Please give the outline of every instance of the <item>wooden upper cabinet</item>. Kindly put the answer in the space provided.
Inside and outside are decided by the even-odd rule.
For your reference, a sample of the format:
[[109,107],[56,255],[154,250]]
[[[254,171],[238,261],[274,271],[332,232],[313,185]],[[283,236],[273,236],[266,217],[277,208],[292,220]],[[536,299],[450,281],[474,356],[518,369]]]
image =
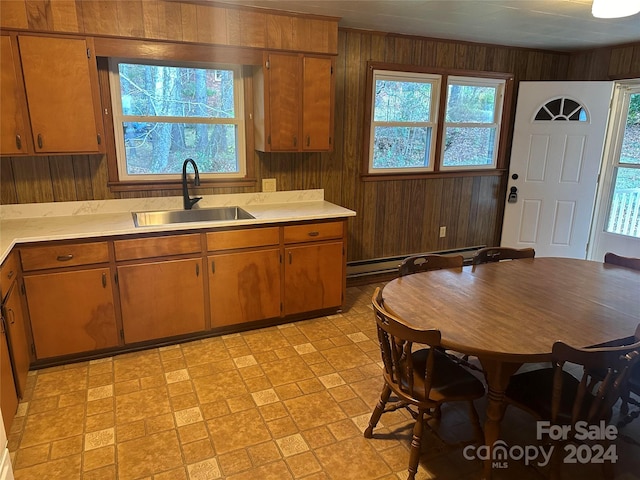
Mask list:
[[332,149],[334,94],[333,58],[295,54],[267,53],[265,57],[264,65],[257,69],[254,75],[255,109],[254,119],[256,134],[255,141],[256,149],[267,152],[276,151],[328,151]]
[[1,111],[0,132],[0,154],[7,155],[17,155],[33,153],[30,143],[30,130],[26,122],[27,114],[19,62],[16,57],[17,51],[10,36],[2,35],[0,39],[0,84],[0,107]]
[[[18,35],[19,54],[31,128],[34,152],[43,154],[96,153],[104,151],[102,139],[103,132],[98,83],[97,68],[92,38],[46,37],[27,35]],[[1,118],[5,118],[4,101]]]
[[303,90],[302,113],[303,142],[302,149],[306,151],[331,151],[333,146],[332,135],[333,137],[334,102],[333,59],[328,57],[316,57],[304,56],[303,61]]

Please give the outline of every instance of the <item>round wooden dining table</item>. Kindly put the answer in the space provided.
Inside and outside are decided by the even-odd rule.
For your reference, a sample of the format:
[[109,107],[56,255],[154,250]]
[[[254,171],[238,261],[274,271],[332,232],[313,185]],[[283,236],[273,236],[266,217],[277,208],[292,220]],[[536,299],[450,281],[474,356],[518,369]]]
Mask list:
[[[510,378],[523,364],[550,361],[552,344],[559,340],[578,347],[599,345],[633,336],[640,319],[640,271],[592,261],[563,258],[541,257],[489,263],[455,269],[429,271],[400,277],[388,283],[383,289],[384,304],[387,309],[414,327],[440,329],[442,337],[442,346],[447,349],[478,357],[484,370],[488,389],[488,399],[484,429],[486,445],[490,448],[499,437],[499,427],[505,411],[504,394]],[[491,477],[491,461],[485,461],[485,478]]]

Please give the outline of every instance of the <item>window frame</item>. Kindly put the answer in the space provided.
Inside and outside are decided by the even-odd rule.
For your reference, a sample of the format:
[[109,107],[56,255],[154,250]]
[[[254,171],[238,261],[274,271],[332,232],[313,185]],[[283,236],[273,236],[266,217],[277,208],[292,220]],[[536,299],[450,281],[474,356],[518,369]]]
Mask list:
[[[507,155],[510,147],[507,141],[510,130],[509,120],[511,116],[513,107],[511,99],[513,94],[514,77],[512,73],[431,68],[420,66],[369,61],[367,67],[365,102],[365,119],[363,123],[363,142],[360,178],[364,181],[379,181],[418,178],[452,177],[486,175],[500,175],[506,171],[508,164]],[[433,169],[392,169],[385,169],[379,173],[370,171],[373,136],[374,79],[374,71],[409,72],[413,74],[440,75],[441,77],[434,150]],[[449,81],[449,77],[458,78],[467,78],[479,82],[491,81],[504,82],[501,101],[501,112],[498,117],[499,130],[496,135],[495,164],[490,166],[442,167],[443,153],[442,148],[444,133],[444,121]]]
[[[435,161],[435,148],[430,148],[428,159],[427,167],[388,168],[377,168],[373,165],[375,157],[371,154],[375,137],[373,133],[376,127],[383,127],[387,126],[396,127],[424,127],[431,128],[431,134],[430,145],[435,145],[437,133],[437,123],[439,104],[440,106],[439,97],[441,89],[441,76],[430,74],[419,74],[414,72],[410,72],[387,70],[378,70],[373,70],[372,88],[375,88],[376,81],[381,79],[395,81],[401,81],[405,79],[415,79],[415,83],[421,83],[430,84],[432,88],[431,103],[429,110],[430,115],[428,121],[376,121],[374,117],[375,110],[373,104],[369,114],[371,124],[370,131],[368,163],[368,172],[374,174],[379,174],[419,172],[432,171]],[[371,91],[372,103],[376,101]]]
[[[197,123],[235,125],[237,134],[236,141],[238,172],[226,173],[216,173],[200,171],[200,180],[234,180],[246,178],[247,174],[246,125],[244,98],[244,88],[242,78],[242,65],[215,63],[192,62],[109,57],[108,62],[109,78],[116,161],[118,180],[122,182],[137,184],[146,184],[166,181],[175,182],[181,181],[181,173],[169,174],[128,174],[124,135],[122,127],[123,123],[129,121],[153,121],[160,118],[167,123]],[[231,119],[205,119],[208,117],[134,116],[125,116],[122,111],[119,71],[118,65],[122,63],[183,68],[220,69],[233,71],[234,83],[234,103],[235,117]]]
[[480,87],[485,86],[492,86],[496,88],[496,100],[494,105],[493,122],[489,123],[459,122],[446,122],[446,110],[442,116],[443,138],[446,136],[446,131],[448,127],[459,128],[495,128],[494,141],[495,147],[493,152],[491,164],[481,165],[472,165],[448,166],[444,165],[444,160],[445,150],[441,148],[439,164],[441,171],[482,170],[495,170],[497,166],[498,153],[502,124],[498,116],[502,117],[502,112],[504,108],[504,93],[506,81],[503,79],[497,79],[482,77],[447,75],[446,87],[447,97],[445,100],[445,109],[448,104],[449,85],[453,85],[476,86]]

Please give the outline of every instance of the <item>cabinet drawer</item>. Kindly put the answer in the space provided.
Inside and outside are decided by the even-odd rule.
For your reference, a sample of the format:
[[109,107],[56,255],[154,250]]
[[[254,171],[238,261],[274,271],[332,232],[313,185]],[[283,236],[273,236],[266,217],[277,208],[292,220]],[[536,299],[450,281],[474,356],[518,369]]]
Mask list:
[[17,276],[18,268],[18,259],[16,253],[11,253],[5,260],[0,269],[0,301],[9,291],[10,286]]
[[342,238],[343,234],[343,222],[339,221],[340,222],[332,222],[300,225],[288,226],[284,227],[284,243],[290,243],[306,242],[329,239]]
[[94,242],[79,244],[57,245],[24,248],[20,249],[20,253],[23,271],[28,271],[51,268],[65,267],[109,262],[108,242]]
[[207,233],[207,247],[209,251],[216,250],[224,250],[240,248],[258,247],[275,245],[279,244],[279,227],[270,227],[266,228],[258,228],[226,231],[210,232]]
[[186,235],[181,235],[123,240],[117,240],[114,242],[115,252],[115,257],[117,261],[173,255],[199,253],[201,249],[200,234],[190,234]]

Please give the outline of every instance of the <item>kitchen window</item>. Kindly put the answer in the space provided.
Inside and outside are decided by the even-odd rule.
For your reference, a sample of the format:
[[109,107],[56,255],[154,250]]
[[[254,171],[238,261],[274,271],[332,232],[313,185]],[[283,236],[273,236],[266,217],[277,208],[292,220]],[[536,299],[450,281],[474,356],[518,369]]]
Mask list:
[[246,159],[243,93],[240,65],[174,65],[110,59],[110,81],[119,182],[137,181],[148,182],[158,180],[179,180],[184,160],[190,157],[196,162],[202,179],[223,179],[244,177],[246,173]]
[[505,119],[504,106],[507,86],[511,83],[512,75],[483,72],[461,75],[443,71],[429,72],[415,68],[411,71],[406,71],[398,66],[370,64],[368,83],[369,88],[367,105],[369,122],[365,132],[365,158],[367,162],[365,176],[372,179],[402,175],[415,175],[468,171],[494,171],[504,164],[500,140],[503,134],[501,126]]

